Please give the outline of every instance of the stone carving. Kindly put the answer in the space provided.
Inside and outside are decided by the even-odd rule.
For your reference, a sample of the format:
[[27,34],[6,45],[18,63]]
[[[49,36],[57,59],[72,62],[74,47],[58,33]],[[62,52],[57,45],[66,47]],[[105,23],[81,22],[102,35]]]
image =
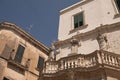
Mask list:
[[30,64],[31,60],[32,59],[27,59],[26,64],[26,68],[29,69]]
[[50,49],[49,61],[50,60],[54,60],[55,56],[54,52],[55,48],[54,44],[52,42]]
[[56,54],[59,54],[61,52],[61,48],[57,48],[59,49],[56,49]]
[[73,38],[72,39],[70,43],[71,43],[71,54],[77,54],[78,52],[78,47],[79,43],[77,39]]
[[105,34],[101,34],[99,33],[97,37],[97,39],[100,49],[104,50],[108,49],[107,45],[108,39],[107,41],[107,36]]

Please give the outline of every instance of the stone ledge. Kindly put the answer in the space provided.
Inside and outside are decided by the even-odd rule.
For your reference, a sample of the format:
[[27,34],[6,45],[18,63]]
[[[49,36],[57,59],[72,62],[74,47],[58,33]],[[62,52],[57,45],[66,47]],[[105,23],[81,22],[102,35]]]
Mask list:
[[88,24],[81,26],[70,31],[70,34],[76,32],[76,31],[81,30],[87,28]]

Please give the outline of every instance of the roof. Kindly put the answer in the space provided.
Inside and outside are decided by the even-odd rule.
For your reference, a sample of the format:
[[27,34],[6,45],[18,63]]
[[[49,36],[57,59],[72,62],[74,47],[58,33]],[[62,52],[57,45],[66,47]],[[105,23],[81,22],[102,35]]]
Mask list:
[[27,39],[28,41],[29,42],[33,44],[34,46],[38,48],[44,52],[48,55],[49,55],[49,48],[47,47],[39,41],[33,37],[28,33],[19,27],[15,24],[8,22],[4,22],[0,23],[0,29],[6,29],[13,30],[22,36],[22,37]]
[[77,7],[78,6],[88,3],[89,2],[94,0],[81,0],[81,1],[70,6],[64,9],[60,10],[60,14],[61,14],[68,11]]

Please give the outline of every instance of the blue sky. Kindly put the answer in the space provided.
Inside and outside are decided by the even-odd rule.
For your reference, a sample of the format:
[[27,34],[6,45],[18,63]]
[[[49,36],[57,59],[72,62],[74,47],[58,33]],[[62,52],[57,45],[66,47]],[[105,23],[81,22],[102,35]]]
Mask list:
[[[75,3],[81,1],[79,0],[0,0],[0,22],[6,21],[11,22],[16,24],[23,29],[28,32],[35,38],[44,44],[49,47],[51,43],[52,42],[57,40],[58,31],[59,21],[59,12],[60,10],[65,8]],[[31,31],[30,29],[30,33],[28,29],[31,25],[32,26]]]

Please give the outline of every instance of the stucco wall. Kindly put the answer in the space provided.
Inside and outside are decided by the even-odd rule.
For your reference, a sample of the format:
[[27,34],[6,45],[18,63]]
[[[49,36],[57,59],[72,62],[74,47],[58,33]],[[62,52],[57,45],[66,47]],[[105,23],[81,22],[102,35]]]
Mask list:
[[[119,51],[120,53],[120,26],[115,26],[117,27],[106,29],[108,30],[101,30],[100,33],[106,36],[107,40],[107,41],[108,42],[104,43],[105,47],[103,50],[104,50],[118,54],[120,54]],[[87,36],[85,36],[79,39],[80,46],[78,46],[78,54],[89,54],[95,51],[96,50],[100,50],[100,46],[97,39],[99,33],[98,32],[94,32],[96,33],[93,33]],[[61,57],[65,57],[69,55],[71,52],[71,44],[70,42],[67,44],[62,44],[64,45],[60,46],[60,50],[61,49],[59,54],[57,54],[56,58],[57,60],[61,58]]]
[[[77,32],[83,33],[94,29],[97,27],[98,27],[102,24],[103,25],[115,23],[120,21],[120,18],[114,18],[117,13],[116,5],[112,4],[115,2],[111,2],[114,0],[93,0],[89,1],[89,2],[82,5],[80,4],[74,8],[70,8],[69,10],[65,12],[60,14],[59,25],[58,39],[60,40],[64,40],[68,38],[72,37],[72,36],[77,34]],[[78,14],[76,13],[81,13],[79,12],[84,12],[84,19],[85,25],[88,24],[87,28],[79,30],[70,34],[70,31],[73,30],[74,26],[73,28],[73,15]]]
[[[120,22],[120,17],[116,17],[116,14],[119,14],[115,4],[114,1],[115,0],[90,0],[92,1],[87,0],[85,1],[90,1],[83,4],[82,2],[78,5],[71,8],[70,8],[71,6],[61,11],[59,23],[59,25],[58,40],[61,41],[71,38],[71,37],[82,33],[87,33],[85,32],[91,31],[98,27],[101,27],[103,25],[111,24],[115,23]],[[100,49],[99,46],[98,41],[96,39],[98,33],[94,33],[88,36],[84,36],[83,38],[79,39],[81,44],[78,49],[78,54],[88,54]],[[108,40],[107,45],[108,43],[108,49],[105,49],[105,50],[116,53],[120,54],[119,51],[120,53],[119,45],[120,47],[120,39],[119,41],[120,36],[119,33],[120,35],[119,27],[118,29],[114,29],[114,28],[109,31],[104,31],[100,33],[107,33],[106,35]],[[87,24],[88,26],[86,28],[77,30],[71,33],[70,31],[73,30],[73,15],[74,15],[81,12],[85,13],[84,14],[84,19],[85,25]],[[60,45],[60,50],[61,49],[59,54],[56,55],[57,59],[61,59],[59,58],[64,57],[71,53],[71,44],[69,43],[70,44],[65,44],[61,46]],[[77,2],[75,5],[78,4]]]

